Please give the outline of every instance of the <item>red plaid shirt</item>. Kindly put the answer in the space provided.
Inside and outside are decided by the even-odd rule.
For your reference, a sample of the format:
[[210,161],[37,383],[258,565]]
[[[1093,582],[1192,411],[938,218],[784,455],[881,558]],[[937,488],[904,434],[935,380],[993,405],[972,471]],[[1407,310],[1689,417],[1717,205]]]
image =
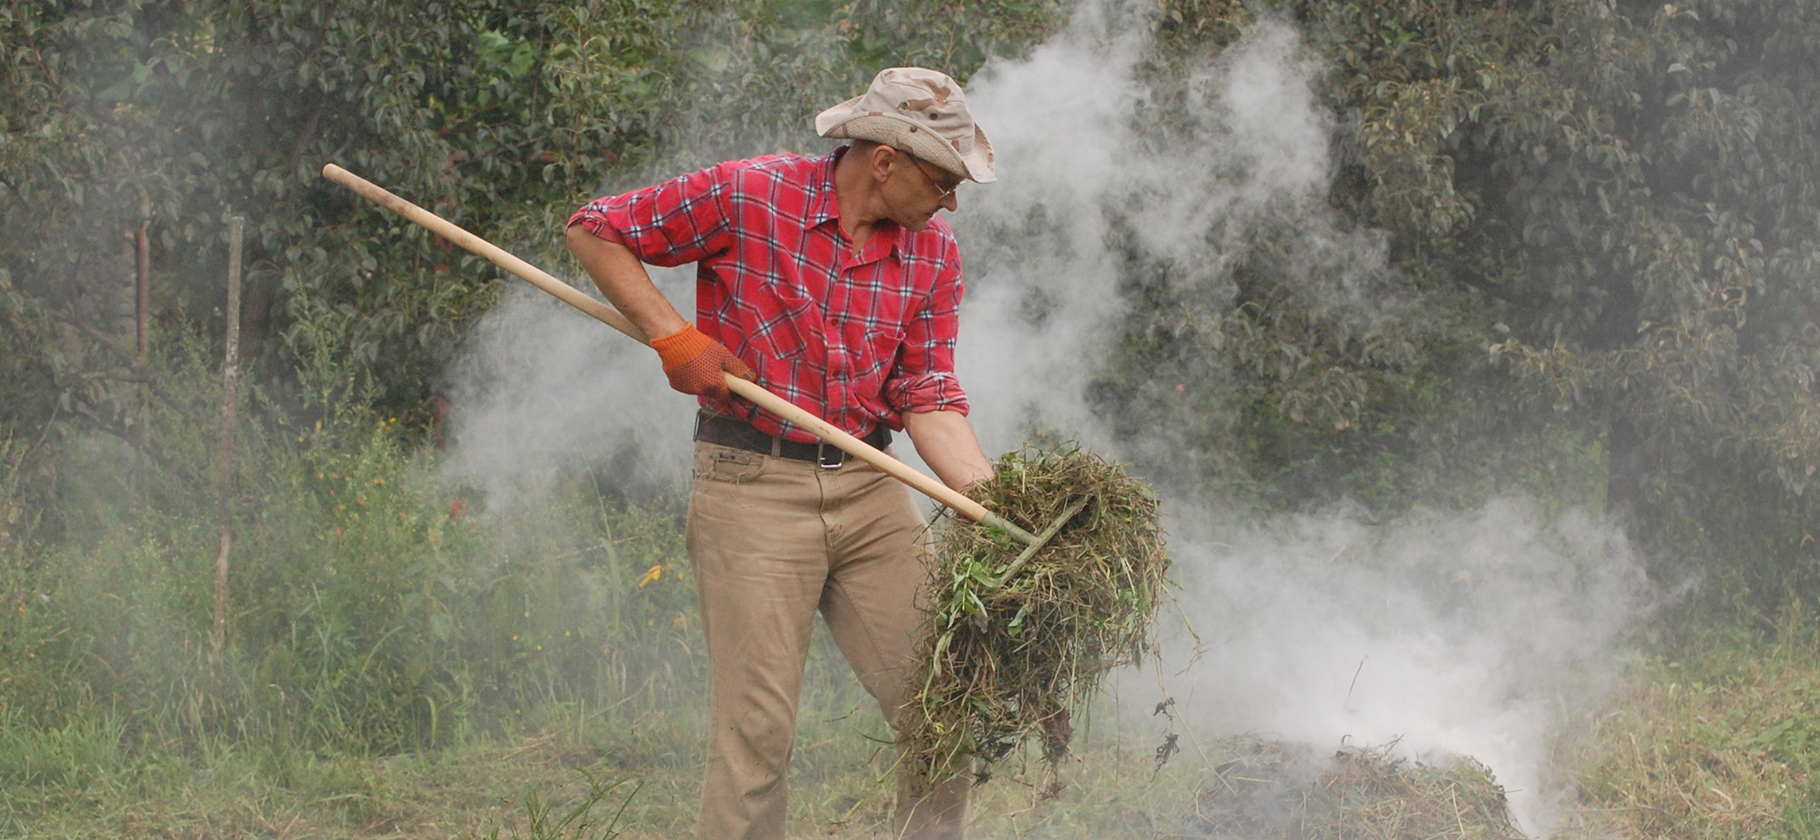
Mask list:
[[[597,199],[576,212],[568,222],[603,238],[619,237],[642,261],[663,267],[697,262],[697,328],[727,346],[758,373],[759,383],[856,437],[866,435],[880,422],[901,431],[903,411],[968,410],[968,402],[952,370],[961,296],[961,261],[953,232],[939,217],[918,233],[886,221],[877,227],[857,257],[839,226],[833,171],[845,148],[819,158],[780,155],[723,163],[649,188]],[[768,433],[806,442],[815,436],[745,401],[701,398],[704,408],[744,419]]]

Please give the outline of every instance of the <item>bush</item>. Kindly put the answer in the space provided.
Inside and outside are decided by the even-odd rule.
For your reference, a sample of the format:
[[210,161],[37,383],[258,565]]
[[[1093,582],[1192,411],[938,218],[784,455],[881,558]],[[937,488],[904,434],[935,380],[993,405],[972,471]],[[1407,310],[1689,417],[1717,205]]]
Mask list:
[[[0,784],[74,784],[71,767],[105,767],[115,760],[98,752],[203,754],[214,745],[265,750],[279,763],[298,750],[374,754],[429,747],[520,720],[525,710],[551,703],[616,704],[630,712],[705,680],[677,503],[664,499],[628,504],[601,490],[608,476],[572,474],[536,503],[491,512],[464,488],[441,482],[423,431],[363,407],[359,385],[334,359],[335,318],[319,318],[299,412],[285,412],[264,392],[253,393],[236,436],[240,469],[233,498],[228,651],[217,666],[211,651],[218,487],[213,436],[196,432],[219,394],[197,342],[175,345],[161,360],[168,401],[149,413],[138,455],[119,438],[90,434],[52,444],[61,470],[56,534],[40,541],[0,543],[0,742],[9,745]],[[65,767],[33,755],[88,756]]]

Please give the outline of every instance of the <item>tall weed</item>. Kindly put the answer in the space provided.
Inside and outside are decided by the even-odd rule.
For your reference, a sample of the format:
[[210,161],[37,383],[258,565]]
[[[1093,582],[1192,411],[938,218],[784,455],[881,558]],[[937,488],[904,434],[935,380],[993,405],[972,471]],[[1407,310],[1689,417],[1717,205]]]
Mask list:
[[1586,730],[1565,741],[1586,806],[1561,837],[1696,838],[1714,837],[1807,838],[1820,834],[1820,791],[1816,776],[1820,738],[1820,625],[1797,602],[1776,621],[1774,634],[1766,638],[1757,627],[1712,627],[1702,637],[1680,641],[1666,654],[1640,661],[1628,688],[1588,721]]
[[[280,782],[318,753],[378,754],[435,747],[516,724],[551,703],[634,712],[662,706],[706,681],[677,503],[661,499],[642,505],[612,501],[611,476],[578,472],[557,483],[540,502],[493,512],[467,489],[442,482],[422,431],[371,410],[353,365],[335,355],[348,320],[339,313],[305,311],[290,336],[303,364],[300,393],[289,396],[253,391],[235,433],[239,474],[229,506],[234,537],[229,580],[228,650],[216,663],[210,643],[219,479],[211,414],[221,395],[203,340],[178,340],[159,348],[160,396],[142,416],[142,442],[96,434],[59,443],[59,529],[39,542],[0,539],[0,746],[0,786],[80,783],[77,767],[105,768],[119,764],[105,749],[124,755],[171,754],[202,761],[225,752],[254,752]],[[0,483],[0,511],[10,507]]]

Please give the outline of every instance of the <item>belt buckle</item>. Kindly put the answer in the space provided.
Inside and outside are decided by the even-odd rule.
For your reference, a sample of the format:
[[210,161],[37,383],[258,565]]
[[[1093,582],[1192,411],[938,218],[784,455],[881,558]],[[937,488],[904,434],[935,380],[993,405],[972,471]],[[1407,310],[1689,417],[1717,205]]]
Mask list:
[[844,465],[844,459],[847,453],[839,448],[823,442],[817,442],[816,459],[819,466],[824,469],[837,469]]

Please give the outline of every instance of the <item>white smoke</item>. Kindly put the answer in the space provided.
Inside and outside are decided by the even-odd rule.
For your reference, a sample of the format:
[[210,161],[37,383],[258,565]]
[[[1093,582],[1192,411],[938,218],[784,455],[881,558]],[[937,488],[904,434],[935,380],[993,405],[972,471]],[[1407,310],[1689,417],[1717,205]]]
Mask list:
[[[671,391],[652,350],[526,284],[515,284],[469,335],[464,351],[448,371],[454,445],[443,470],[450,477],[480,484],[492,506],[510,505],[560,471],[585,466],[607,467],[624,488],[674,489],[688,476],[689,435],[695,409],[693,399]],[[690,312],[694,270],[651,268],[652,278],[682,312]]]
[[[1262,732],[1323,747],[1397,742],[1411,754],[1468,754],[1487,764],[1510,791],[1516,816],[1530,831],[1547,831],[1553,794],[1543,788],[1550,735],[1563,713],[1595,698],[1616,671],[1619,635],[1639,608],[1643,580],[1621,536],[1577,513],[1546,517],[1528,502],[1504,500],[1463,518],[1421,514],[1375,528],[1339,514],[1233,527],[1224,514],[1174,498],[1172,547],[1185,614],[1205,644],[1195,659],[1185,634],[1172,639],[1169,661],[1192,668],[1165,681],[1188,725],[1216,733]],[[1368,330],[1396,318],[1411,302],[1392,282],[1381,237],[1339,226],[1323,201],[1330,177],[1329,123],[1309,85],[1316,69],[1291,26],[1264,21],[1192,78],[1187,109],[1195,129],[1158,144],[1137,135],[1137,111],[1148,103],[1132,67],[1144,44],[1135,36],[1108,31],[1107,17],[1088,10],[1067,33],[1020,62],[993,63],[972,82],[968,96],[994,138],[1002,180],[989,188],[972,188],[955,224],[971,261],[972,304],[965,314],[959,368],[975,404],[973,423],[990,452],[1016,447],[1030,423],[1081,437],[1097,450],[1152,462],[1169,440],[1128,442],[1123,453],[1085,404],[1087,382],[1121,311],[1117,258],[1108,250],[1106,206],[1129,207],[1145,249],[1174,261],[1199,288],[1232,289],[1222,273],[1267,216],[1294,215],[1303,302],[1349,325]],[[1157,691],[1153,677],[1129,683],[1133,694]],[[1001,241],[1023,235],[1025,248]]]
[[[1144,135],[1140,111],[1150,104],[1135,67],[1146,46],[1140,15],[1087,4],[1069,30],[1021,61],[993,61],[969,82],[969,102],[996,145],[1000,182],[962,187],[955,224],[967,264],[968,294],[959,349],[958,373],[973,402],[972,422],[989,454],[1016,448],[1032,425],[1064,433],[1103,453],[1154,462],[1170,440],[1115,443],[1086,398],[1095,360],[1104,358],[1121,315],[1119,258],[1108,241],[1115,210],[1147,250],[1171,261],[1200,288],[1231,295],[1225,273],[1264,217],[1292,215],[1298,235],[1291,258],[1303,276],[1303,302],[1361,330],[1396,319],[1411,303],[1385,264],[1382,237],[1338,224],[1323,201],[1332,173],[1330,122],[1309,86],[1317,68],[1292,26],[1266,20],[1192,76],[1186,110],[1197,127],[1164,140]],[[1409,751],[1471,754],[1498,774],[1528,830],[1546,831],[1550,812],[1543,770],[1551,731],[1566,711],[1595,697],[1614,673],[1620,632],[1640,607],[1641,580],[1622,538],[1583,515],[1544,516],[1533,504],[1506,500],[1464,517],[1421,514],[1373,527],[1341,514],[1232,526],[1225,515],[1176,498],[1167,501],[1181,602],[1204,644],[1191,669],[1166,681],[1191,727],[1216,733],[1265,732],[1326,747],[1396,741]],[[450,471],[485,481],[497,501],[563,467],[609,461],[640,484],[684,482],[692,401],[668,390],[650,351],[530,291],[510,296],[485,319],[455,371],[458,443]],[[667,294],[689,313],[691,271],[658,273]],[[1186,634],[1172,640],[1168,659],[1178,667],[1191,660]]]
[[[1136,68],[1147,45],[1138,21],[1087,4],[1067,31],[1020,62],[991,62],[971,81],[968,101],[993,138],[1001,181],[962,189],[954,224],[962,241],[969,287],[957,362],[960,378],[974,399],[973,424],[989,452],[1016,448],[1032,424],[1100,444],[1107,430],[1084,403],[1093,363],[1102,357],[1124,305],[1119,296],[1120,260],[1109,235],[1115,212],[1146,253],[1168,263],[1182,286],[1209,289],[1223,306],[1237,290],[1226,275],[1232,261],[1249,253],[1263,220],[1291,219],[1298,233],[1291,258],[1302,271],[1297,290],[1304,305],[1345,325],[1369,328],[1410,307],[1409,293],[1390,285],[1382,237],[1374,232],[1342,229],[1324,203],[1330,175],[1329,121],[1309,88],[1316,69],[1291,26],[1262,22],[1210,64],[1191,73],[1177,131],[1159,140],[1139,113],[1153,106]],[[1161,440],[1136,443],[1143,450],[1172,444]]]
[[[1298,518],[1264,527],[1216,529],[1184,523],[1172,545],[1181,599],[1200,645],[1183,633],[1170,640],[1169,671],[1193,664],[1165,681],[1190,726],[1216,733],[1258,733],[1327,748],[1395,743],[1414,756],[1469,755],[1491,768],[1510,794],[1515,816],[1532,833],[1549,829],[1558,792],[1546,788],[1550,735],[1563,716],[1597,698],[1617,672],[1621,635],[1641,605],[1644,580],[1621,535],[1579,513],[1545,516],[1531,503],[1505,499],[1467,516],[1416,514],[1383,526],[1368,526],[1343,515]],[[1131,685],[1136,697],[1156,692],[1155,680]]]

